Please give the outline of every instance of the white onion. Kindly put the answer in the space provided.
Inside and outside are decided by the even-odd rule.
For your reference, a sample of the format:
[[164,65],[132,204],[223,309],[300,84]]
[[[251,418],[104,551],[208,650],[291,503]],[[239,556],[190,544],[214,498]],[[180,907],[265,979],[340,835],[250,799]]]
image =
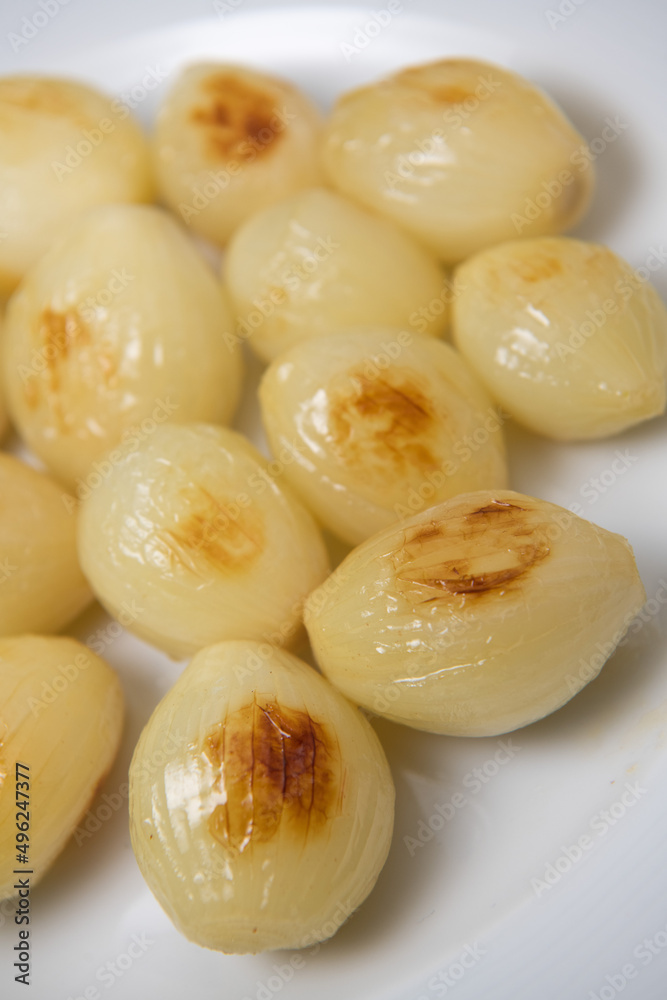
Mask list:
[[[66,843],[94,797],[116,756],[123,723],[123,698],[118,678],[107,663],[73,638],[22,636],[0,639],[0,716],[2,720],[2,778],[6,785],[0,798],[0,899],[17,895],[15,869],[25,869],[31,887],[42,877]],[[23,866],[16,859],[26,853],[29,862]],[[28,845],[25,852],[16,850],[18,844]],[[16,763],[27,766],[15,773]]]
[[325,675],[351,700],[393,720],[427,731],[460,736],[488,736],[510,731],[533,722],[558,709],[595,677],[643,604],[645,594],[628,541],[550,503],[510,491],[481,491],[465,494],[424,511],[402,525],[386,529],[356,548],[306,604],[305,622],[317,660]]
[[455,263],[486,246],[518,236],[534,236],[562,232],[576,223],[589,203],[594,181],[593,159],[582,138],[554,103],[528,81],[498,66],[476,60],[454,58],[406,69],[388,78],[343,95],[336,104],[325,134],[324,164],[331,182],[342,192],[399,223],[449,263]]
[[55,475],[84,495],[109,466],[109,452],[122,442],[141,443],[160,422],[201,420],[224,423],[231,419],[240,394],[241,366],[240,352],[224,340],[232,324],[227,302],[211,270],[181,229],[166,212],[154,207],[117,205],[97,208],[83,216],[31,271],[9,303],[4,334],[3,359],[7,401],[12,419],[24,439]]
[[259,388],[263,419],[274,456],[284,469],[285,476],[325,526],[353,546],[393,522],[444,499],[478,488],[506,488],[507,478],[501,417],[461,356],[449,346],[432,338],[389,329],[341,333],[300,343],[271,364]]
[[0,452],[0,635],[14,635],[26,632],[46,633],[59,631],[80,613],[93,598],[79,566],[76,543],[76,518],[73,500],[53,480],[10,455]]
[[224,262],[224,273],[237,316],[237,337],[245,339],[262,359],[270,360],[299,341],[362,326],[410,327],[437,336],[446,328],[451,291],[443,273],[431,255],[389,221],[371,214],[340,195],[321,189],[309,189],[253,215],[234,235]]
[[605,437],[665,411],[665,369],[667,362],[667,310],[652,286],[607,247],[562,237],[533,240],[517,240],[488,249],[462,264],[457,271],[458,296],[453,306],[453,335],[457,345],[496,400],[529,429],[557,439],[570,440]]
[[126,105],[86,85],[70,80],[26,75],[0,78],[0,261],[0,297],[11,292],[25,272],[49,249],[76,217],[89,208],[106,203],[151,201],[153,190],[148,144]]
[[289,654],[254,642],[220,643],[200,651],[156,709],[141,736],[130,769],[130,829],[137,862],[153,893],[179,930],[198,944],[226,952],[256,952],[268,949],[305,947],[330,937],[370,892],[386,859],[393,829],[394,787],[381,745],[367,720],[310,667]]
[[214,426],[165,424],[137,450],[125,446],[117,465],[82,504],[79,526],[79,551],[82,567],[96,594],[112,615],[132,601],[140,609],[129,630],[176,657],[184,657],[213,642],[235,638],[260,638],[279,644],[294,640],[300,626],[303,599],[327,575],[328,561],[322,537],[310,514],[292,495],[288,487],[268,474],[266,461],[240,434]]
[[153,141],[156,177],[162,198],[193,231],[223,246],[237,227],[254,212],[320,180],[319,145],[321,122],[319,112],[304,95],[286,81],[238,66],[212,62],[193,64],[183,71],[158,115]]

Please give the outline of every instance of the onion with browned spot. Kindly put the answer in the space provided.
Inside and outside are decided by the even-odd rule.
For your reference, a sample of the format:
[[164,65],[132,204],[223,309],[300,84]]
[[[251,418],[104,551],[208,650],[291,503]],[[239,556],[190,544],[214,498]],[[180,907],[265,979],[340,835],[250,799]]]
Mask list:
[[241,352],[224,339],[233,324],[226,296],[206,262],[172,217],[157,207],[119,205],[99,207],[84,215],[28,274],[9,304],[3,340],[3,366],[9,412],[24,440],[51,470],[83,498],[114,465],[116,445],[129,442],[139,443],[164,421],[227,423],[232,417],[240,395],[242,375]]
[[384,79],[340,96],[326,129],[323,158],[329,179],[342,192],[403,226],[447,263],[456,263],[486,246],[521,235],[532,236],[562,232],[574,226],[588,206],[594,183],[594,170],[584,140],[549,97],[520,76],[498,66],[474,59],[451,58],[406,69]]
[[293,642],[300,629],[303,599],[328,573],[328,560],[321,534],[310,514],[292,494],[288,486],[272,477],[261,454],[238,433],[212,425],[163,425],[138,448],[125,445],[111,471],[84,502],[80,511],[79,550],[82,567],[97,596],[113,615],[129,603],[138,609],[129,630],[179,659],[213,642],[235,638],[258,638],[279,644]]
[[[113,763],[120,741],[124,713],[122,692],[118,678],[109,665],[80,642],[67,637],[24,636],[0,639],[0,899],[16,895],[17,868],[23,868],[32,886],[41,878],[65,845],[83,816]],[[25,853],[29,863],[21,866],[17,858]],[[16,851],[20,844],[28,844],[25,852]]]
[[230,954],[309,946],[330,937],[371,892],[388,853],[393,829],[394,785],[382,747],[368,721],[314,670],[288,653],[258,642],[223,642],[200,651],[156,709],[139,739],[130,770],[130,829],[136,858],[147,883],[177,928],[192,941]]
[[461,291],[453,306],[453,335],[457,345],[494,398],[528,429],[561,440],[584,440],[609,436],[664,412],[666,400],[667,334],[667,309],[654,288],[624,260],[604,246],[563,237],[530,240],[516,240],[487,249],[464,262],[456,272]]
[[163,199],[191,230],[220,245],[226,244],[233,231],[252,213],[320,180],[319,146],[321,119],[315,107],[298,89],[286,81],[239,66],[214,63],[197,63],[184,69],[158,115],[153,141],[154,163],[158,185]]
[[355,549],[306,604],[305,622],[317,660],[325,675],[350,699],[381,715],[426,731],[462,736],[487,736],[512,731],[557,710],[593,678],[616,647],[646,597],[630,546],[624,538],[601,528],[552,503],[509,491],[479,491],[452,498],[376,535]]
[[262,414],[270,445],[287,478],[325,526],[350,544],[357,544],[398,518],[463,492],[484,488],[506,488],[507,477],[501,415],[462,357],[441,341],[394,329],[340,333],[298,344],[271,364],[259,388]]

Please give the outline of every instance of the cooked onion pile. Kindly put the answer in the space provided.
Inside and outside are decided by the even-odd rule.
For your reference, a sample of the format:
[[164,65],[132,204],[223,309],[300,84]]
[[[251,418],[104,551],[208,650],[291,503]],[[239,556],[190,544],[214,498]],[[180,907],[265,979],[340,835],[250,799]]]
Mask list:
[[[328,939],[368,896],[388,855],[393,829],[394,786],[383,748],[360,708],[416,729],[470,738],[511,732],[559,709],[599,672],[642,607],[645,593],[629,542],[548,501],[510,490],[503,428],[513,418],[535,433],[566,441],[606,438],[665,411],[667,311],[646,278],[606,247],[561,236],[583,216],[594,189],[593,157],[578,132],[546,95],[508,69],[458,57],[411,68],[341,96],[328,121],[294,85],[248,68],[208,62],[185,67],[159,113],[150,148],[124,105],[78,83],[29,77],[0,79],[0,295],[10,294],[0,346],[0,436],[9,422],[50,475],[0,452],[0,774],[0,896],[15,892],[13,790],[1,777],[7,760],[29,763],[34,801],[30,859],[38,878],[60,851],[112,765],[123,719],[119,683],[108,666],[72,639],[25,634],[63,630],[94,596],[128,631],[175,659],[193,658],[145,725],[130,768],[131,843],[147,883],[178,929],[202,946],[230,953],[306,947]],[[239,424],[260,431],[256,401],[241,395],[244,350],[268,365],[258,388],[268,458],[229,424],[240,406]],[[321,673],[283,648],[304,649],[309,637]],[[330,575],[328,550],[357,545]],[[153,173],[164,208],[135,204],[152,198]]]

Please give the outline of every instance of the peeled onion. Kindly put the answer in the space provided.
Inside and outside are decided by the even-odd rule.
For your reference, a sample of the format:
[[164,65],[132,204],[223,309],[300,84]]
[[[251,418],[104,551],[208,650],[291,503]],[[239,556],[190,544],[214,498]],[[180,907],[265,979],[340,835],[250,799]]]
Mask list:
[[622,259],[604,246],[561,237],[519,240],[488,249],[462,264],[457,271],[458,295],[453,307],[453,338],[492,396],[513,416],[531,430],[561,440],[599,438],[616,433],[665,411],[665,373],[667,362],[667,310],[655,290]]
[[232,324],[227,302],[214,275],[180,227],[163,210],[154,207],[117,205],[100,207],[83,216],[31,271],[9,303],[4,334],[3,357],[7,402],[13,422],[29,446],[61,481],[76,487],[77,496],[84,497],[100,477],[107,475],[117,456],[107,454],[123,442],[137,446],[162,422],[201,420],[224,423],[231,419],[240,394],[241,368],[240,352],[224,340]]
[[93,598],[79,566],[77,552],[75,502],[53,480],[8,454],[0,452],[0,635],[14,635],[26,632],[46,633],[59,631],[80,613]]
[[456,497],[420,513],[402,525],[387,528],[354,550],[306,604],[305,621],[315,655],[324,674],[352,701],[390,719],[427,731],[459,736],[488,736],[508,732],[540,719],[563,705],[597,675],[646,598],[628,541],[551,503],[509,491],[481,491]]
[[389,524],[444,499],[475,489],[507,486],[507,478],[501,417],[494,408],[490,398],[458,353],[440,341],[391,329],[342,333],[302,342],[274,361],[265,374],[260,389],[262,414],[271,449],[286,478],[324,525],[353,546]]
[[[76,640],[66,637],[25,636],[0,639],[0,718],[2,722],[2,780],[5,786],[0,797],[0,899],[17,895],[17,882],[25,871],[31,888],[41,878],[65,845],[111,767],[116,755],[122,730],[123,700],[118,678],[108,664]],[[22,864],[17,859],[25,854],[28,863]],[[16,849],[27,844],[26,851]]]
[[[8,431],[8,417],[4,397],[4,392],[2,374],[2,364],[0,359],[0,443]],[[2,329],[4,318],[0,311],[0,344],[2,341]]]
[[328,560],[322,537],[310,514],[292,495],[287,486],[270,476],[264,458],[239,434],[218,426],[165,424],[136,450],[126,446],[108,477],[83,501],[79,525],[79,551],[82,567],[96,594],[112,615],[132,601],[140,610],[128,627],[135,634],[180,659],[211,643],[232,638],[257,638],[280,644],[294,639],[300,626],[303,600],[328,572]]
[[224,262],[224,272],[237,317],[237,337],[245,339],[262,359],[270,360],[299,341],[362,326],[409,327],[437,336],[446,328],[451,290],[432,256],[393,224],[370,213],[339,195],[321,188],[301,192],[252,216],[234,235]]
[[393,829],[394,788],[386,757],[368,721],[309,666],[287,653],[252,641],[218,643],[199,652],[153,713],[137,745],[130,770],[130,828],[138,865],[156,897],[180,932],[204,947],[235,953],[310,946],[331,936],[371,891],[387,856]]
[[0,296],[9,294],[29,268],[45,253],[77,216],[91,207],[106,203],[151,201],[153,191],[148,144],[127,106],[86,85],[70,80],[26,75],[0,78],[0,234]]
[[588,206],[594,183],[593,162],[584,141],[556,105],[547,96],[519,75],[483,61],[455,58],[405,69],[392,76],[343,95],[336,105],[325,132],[324,163],[330,181],[344,193],[397,222],[450,264],[495,243],[516,237],[559,233],[574,225]]
[[319,146],[321,122],[319,112],[303,94],[288,82],[246,68],[220,63],[198,63],[184,69],[158,115],[153,141],[156,177],[162,198],[193,231],[220,245],[225,245],[234,230],[254,212],[320,180]]

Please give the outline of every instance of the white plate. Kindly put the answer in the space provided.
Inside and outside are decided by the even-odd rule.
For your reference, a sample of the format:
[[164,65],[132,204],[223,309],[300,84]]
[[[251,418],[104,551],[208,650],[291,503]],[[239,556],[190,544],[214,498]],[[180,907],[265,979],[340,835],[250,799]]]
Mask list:
[[[665,418],[601,443],[562,447],[511,429],[512,486],[565,505],[579,504],[583,515],[631,539],[649,597],[646,619],[585,692],[554,716],[502,740],[439,738],[380,722],[376,726],[394,768],[398,797],[396,834],[389,860],[371,897],[334,938],[316,953],[288,953],[238,958],[211,953],[190,944],[173,929],[142,881],[130,848],[124,781],[134,742],[153,707],[181,669],[128,635],[109,640],[104,653],[122,675],[129,715],[120,756],[86,823],[91,835],[72,841],[33,895],[32,984],[29,991],[13,982],[13,906],[0,907],[0,995],[42,1000],[171,998],[284,1000],[419,1000],[454,995],[460,1000],[548,1000],[565,997],[664,1000],[667,977],[667,667],[663,636],[667,613]],[[525,74],[553,94],[598,151],[599,189],[595,204],[578,234],[609,244],[638,268],[661,258],[653,282],[667,294],[667,114],[665,110],[667,9],[649,0],[552,0],[451,0],[447,3],[379,2],[374,7],[304,4],[291,6],[242,0],[85,4],[73,0],[18,1],[0,13],[2,72],[38,70],[76,75],[135,101],[137,114],[147,124],[179,65],[199,57],[242,61],[292,78],[326,108],[338,92],[404,64],[452,54],[479,55]],[[110,621],[94,609],[72,631],[85,641]],[[256,408],[246,404],[237,425],[254,436],[259,432]],[[167,80],[153,91],[141,84],[150,69]],[[609,119],[618,124],[615,139],[600,139]]]

